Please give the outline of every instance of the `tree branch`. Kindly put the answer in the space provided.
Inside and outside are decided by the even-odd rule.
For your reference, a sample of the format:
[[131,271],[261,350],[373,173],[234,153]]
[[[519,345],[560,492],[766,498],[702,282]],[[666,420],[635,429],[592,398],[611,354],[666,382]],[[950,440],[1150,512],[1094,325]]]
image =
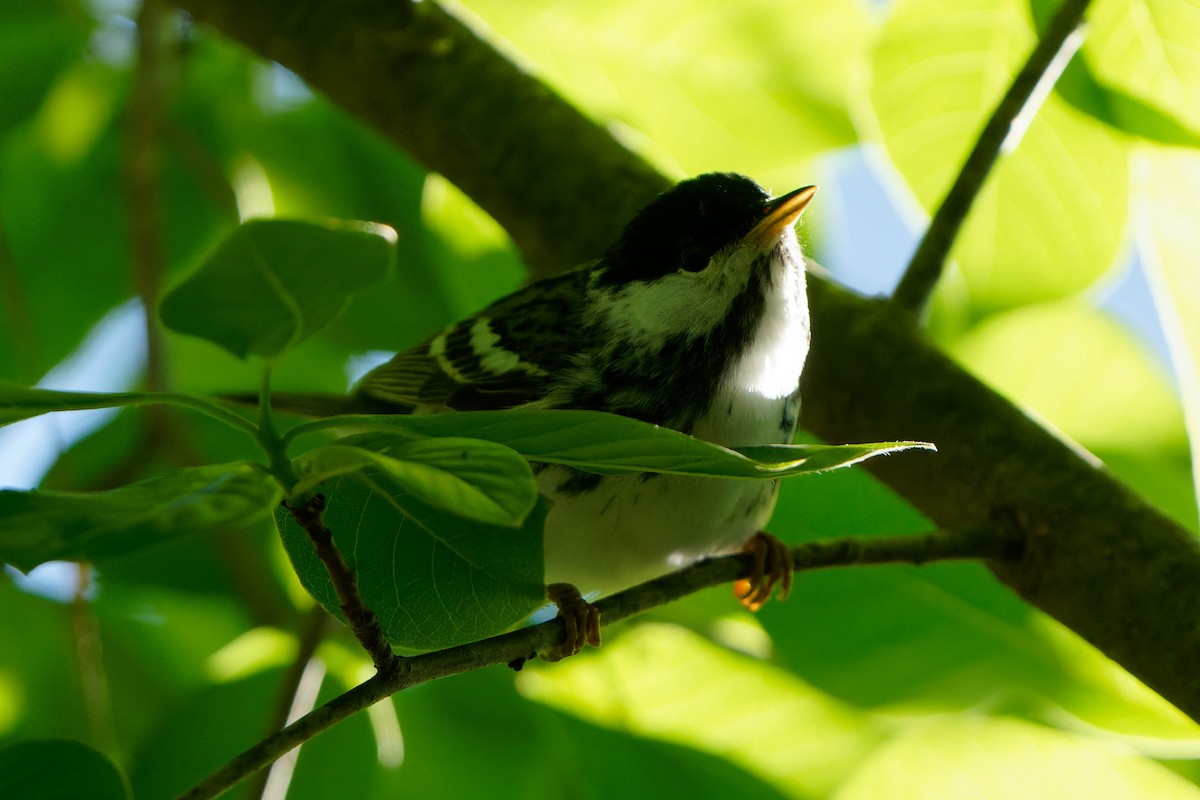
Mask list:
[[[124,126],[122,166],[129,221],[131,279],[145,310],[145,327],[147,346],[146,389],[164,392],[168,387],[162,333],[152,312],[160,294],[167,261],[163,239],[164,224],[161,192],[163,107],[173,81],[172,46],[175,42],[174,27],[176,14],[161,0],[143,0],[137,15],[138,55]],[[151,410],[151,420],[161,420],[161,409]]]
[[394,653],[385,638],[377,616],[362,600],[355,577],[334,544],[332,533],[323,523],[324,497],[317,493],[301,505],[284,504],[301,528],[305,530],[313,544],[317,555],[327,570],[339,602],[339,607],[349,628],[364,649],[372,658],[376,670],[382,674],[391,675],[403,660]]
[[[814,338],[803,382],[803,426],[828,442],[924,439],[939,444],[939,454],[916,461],[903,454],[867,462],[866,466],[942,527],[963,529],[998,522],[1028,539],[1023,559],[994,571],[1021,595],[1080,634],[1196,720],[1200,714],[1200,548],[1187,532],[1129,491],[1086,454],[1055,437],[946,358],[914,329],[911,314],[847,293],[815,275],[810,283]],[[181,0],[197,19],[291,68],[432,168],[446,173],[506,226],[530,262],[542,270],[578,263],[599,253],[642,201],[666,183],[616,141],[595,130],[578,114],[553,107],[563,102],[428,1],[411,6],[420,23],[406,25],[387,0],[354,0],[332,6],[312,0],[264,0],[250,4],[227,0]],[[502,111],[492,100],[463,99],[473,90],[511,104]]]
[[[534,654],[560,642],[565,634],[561,619],[556,619],[477,642],[404,659],[392,674],[381,673],[332,700],[243,752],[197,785],[180,795],[177,800],[198,800],[215,797],[242,780],[337,723],[398,692],[426,682],[498,664],[519,667]],[[838,539],[801,545],[792,549],[797,571],[846,566],[897,563],[921,564],[948,560],[1007,560],[1019,555],[1020,542],[992,527],[964,533],[937,532],[918,536]],[[609,625],[705,588],[731,582],[750,573],[752,557],[746,553],[710,559],[597,601],[603,625]]]
[[74,639],[76,658],[84,709],[93,746],[102,751],[111,755],[117,752],[116,737],[108,679],[104,664],[100,629],[93,611],[89,597],[92,586],[93,567],[88,564],[78,564],[75,591],[68,608]]
[[931,220],[893,295],[893,302],[916,315],[922,311],[939,280],[957,235],[1014,126],[1036,90],[1047,79],[1050,66],[1065,48],[1070,37],[1078,28],[1091,0],[1064,0],[1031,54],[981,132],[961,169]]

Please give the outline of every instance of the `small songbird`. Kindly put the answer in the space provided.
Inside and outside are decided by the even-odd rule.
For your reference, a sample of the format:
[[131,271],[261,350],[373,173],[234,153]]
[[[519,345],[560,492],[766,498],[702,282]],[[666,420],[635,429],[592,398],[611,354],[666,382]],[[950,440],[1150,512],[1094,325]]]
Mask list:
[[[446,329],[367,374],[354,390],[354,402],[376,411],[419,413],[516,408],[585,409],[612,412],[668,427],[717,444],[736,446],[792,442],[798,420],[798,385],[808,349],[810,332],[804,262],[793,226],[817,190],[811,185],[773,199],[753,181],[738,174],[712,173],[684,181],[657,197],[634,217],[615,244],[599,259],[568,273],[534,282]],[[777,579],[789,586],[791,565],[780,542],[759,531],[774,511],[778,483],[651,474],[602,476],[558,466],[540,466],[536,477],[541,492],[554,502],[545,522],[545,575],[549,593],[567,622],[568,639],[550,658],[573,654],[586,642],[599,644],[598,615],[578,594],[607,594],[677,569],[705,556],[747,549],[756,553],[758,567],[740,596],[753,609],[769,598]]]

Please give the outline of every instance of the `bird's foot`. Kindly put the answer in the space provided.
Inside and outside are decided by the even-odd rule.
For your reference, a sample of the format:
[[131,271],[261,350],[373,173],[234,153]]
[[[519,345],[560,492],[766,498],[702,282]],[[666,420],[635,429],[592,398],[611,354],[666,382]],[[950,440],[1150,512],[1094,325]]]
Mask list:
[[601,644],[600,629],[600,612],[595,606],[584,600],[579,591],[574,585],[563,583],[555,583],[547,586],[547,597],[558,607],[558,617],[564,621],[565,635],[561,642],[546,649],[538,654],[543,660],[553,662],[577,654],[586,643],[598,648]]
[[760,531],[744,545],[743,552],[753,554],[754,562],[750,576],[734,583],[734,594],[745,607],[752,611],[757,611],[769,600],[776,586],[780,587],[778,597],[781,601],[787,597],[791,589],[794,571],[794,564],[789,547],[773,535]]

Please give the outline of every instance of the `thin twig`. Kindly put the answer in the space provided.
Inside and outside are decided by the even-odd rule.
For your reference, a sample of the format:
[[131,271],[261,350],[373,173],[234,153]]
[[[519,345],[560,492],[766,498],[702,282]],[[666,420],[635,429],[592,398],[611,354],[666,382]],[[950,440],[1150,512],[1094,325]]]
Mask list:
[[924,308],[941,275],[946,261],[960,229],[983,186],[1016,120],[1072,34],[1079,26],[1090,0],[1064,0],[1032,53],[991,116],[934,216],[892,297],[894,304],[917,314]]
[[75,652],[79,670],[80,686],[93,744],[101,751],[112,755],[116,753],[117,744],[107,676],[104,666],[102,645],[99,629],[88,598],[94,569],[89,564],[79,564],[75,592],[69,607],[70,616],[75,642]]
[[[174,38],[172,26],[177,13],[160,0],[143,0],[137,16],[138,36],[138,55],[125,122],[123,145],[123,168],[125,192],[129,211],[131,255],[130,262],[134,287],[144,306],[147,345],[146,388],[161,392],[168,386],[162,336],[153,312],[166,270],[167,257],[163,237],[164,228],[162,193],[162,143],[163,109],[172,81],[171,55]],[[150,424],[159,412],[153,411]]]
[[[561,641],[565,633],[561,620],[557,619],[473,643],[399,660],[390,674],[381,672],[249,748],[182,795],[176,800],[202,800],[217,796],[297,746],[352,715],[392,695],[422,683],[497,664],[521,665],[533,654]],[[851,538],[809,543],[792,549],[797,571],[843,566],[897,563],[923,564],[934,561],[967,560],[1009,561],[1019,557],[1020,545],[1006,529],[990,528],[966,533],[937,532],[923,535],[863,539]],[[752,557],[746,553],[707,560],[597,601],[605,626],[711,586],[728,583],[749,573]]]
[[332,533],[323,522],[325,498],[317,493],[300,505],[285,505],[298,524],[305,530],[313,544],[317,554],[328,572],[339,602],[339,607],[351,631],[371,657],[377,671],[385,675],[393,673],[401,659],[393,653],[383,634],[382,628],[374,612],[366,606],[359,593],[355,577],[334,544]]

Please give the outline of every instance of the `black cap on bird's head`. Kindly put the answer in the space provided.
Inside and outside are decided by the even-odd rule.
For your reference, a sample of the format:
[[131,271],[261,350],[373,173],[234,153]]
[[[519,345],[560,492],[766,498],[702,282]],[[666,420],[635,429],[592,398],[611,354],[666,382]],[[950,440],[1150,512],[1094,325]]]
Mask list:
[[816,187],[806,187],[775,199],[751,179],[737,173],[708,173],[682,182],[661,194],[641,210],[628,224],[617,243],[605,254],[608,266],[602,282],[616,284],[634,281],[649,281],[679,270],[700,272],[717,252],[742,240],[764,239],[792,224],[816,191]]

